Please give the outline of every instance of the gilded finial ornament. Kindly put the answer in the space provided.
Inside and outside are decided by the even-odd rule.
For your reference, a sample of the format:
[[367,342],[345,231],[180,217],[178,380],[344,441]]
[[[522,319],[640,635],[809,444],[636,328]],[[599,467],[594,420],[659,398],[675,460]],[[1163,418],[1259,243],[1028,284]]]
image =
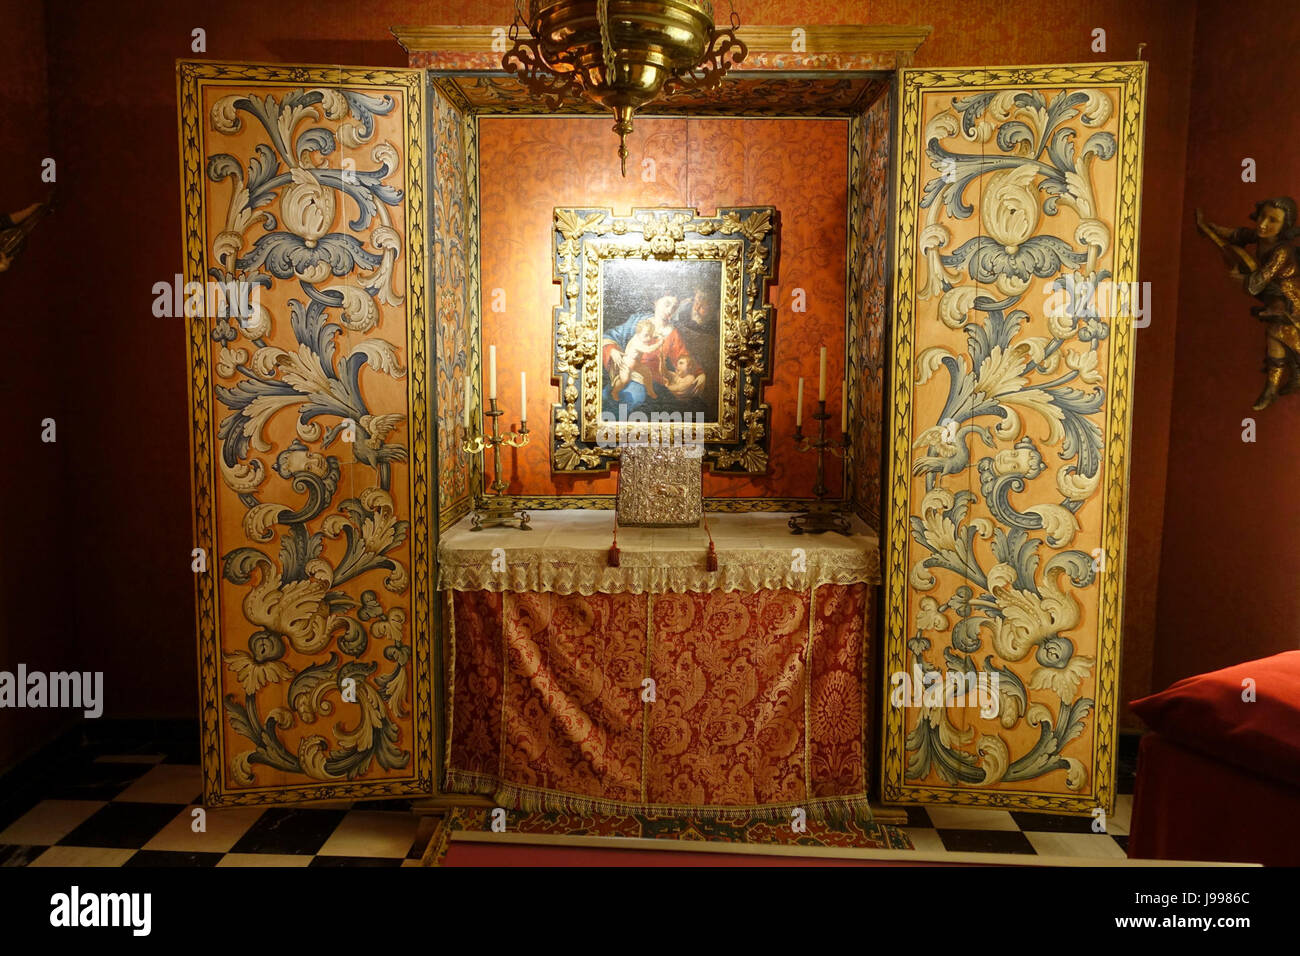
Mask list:
[[[632,131],[635,111],[677,90],[712,90],[718,87],[724,74],[747,55],[747,47],[736,35],[740,17],[732,10],[729,29],[716,29],[710,0],[530,0],[527,18],[516,0],[516,17],[508,32],[513,47],[503,55],[502,69],[517,76],[548,110],[557,110],[565,99],[581,95],[613,111],[622,173],[626,177],[627,154],[626,137]],[[521,38],[521,27],[530,34]]]
[[[1300,257],[1294,244],[1300,233],[1297,223],[1297,204],[1295,199],[1284,196],[1260,201],[1250,218],[1256,223],[1255,229],[1218,226],[1206,220],[1200,209],[1196,209],[1196,223],[1201,232],[1219,247],[1229,268],[1229,277],[1242,285],[1245,291],[1261,303],[1250,312],[1266,325],[1265,386],[1252,408],[1259,411],[1272,404],[1279,396],[1300,390]],[[1250,245],[1256,246],[1254,255],[1246,249]]]

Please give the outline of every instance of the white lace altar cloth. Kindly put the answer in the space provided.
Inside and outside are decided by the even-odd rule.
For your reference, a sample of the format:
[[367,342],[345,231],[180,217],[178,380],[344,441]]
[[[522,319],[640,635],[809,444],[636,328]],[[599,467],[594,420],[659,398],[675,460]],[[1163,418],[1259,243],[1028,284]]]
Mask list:
[[561,594],[703,592],[717,590],[754,592],[765,589],[805,590],[825,584],[880,583],[880,558],[878,535],[855,516],[851,537],[832,532],[816,535],[790,533],[787,513],[710,513],[707,520],[718,558],[718,571],[707,571],[708,535],[704,528],[618,528],[619,567],[610,567],[608,558],[614,530],[613,510],[573,510],[529,511],[532,530],[500,527],[471,531],[468,516],[443,534],[438,547],[438,589],[557,593]]

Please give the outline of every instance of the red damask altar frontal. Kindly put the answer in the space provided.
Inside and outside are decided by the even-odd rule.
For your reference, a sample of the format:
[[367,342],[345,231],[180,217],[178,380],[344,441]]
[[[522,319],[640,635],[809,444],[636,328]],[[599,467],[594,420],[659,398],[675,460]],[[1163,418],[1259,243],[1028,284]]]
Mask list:
[[[604,561],[605,552],[580,539],[587,524],[613,522],[607,512],[566,534],[543,527],[538,540],[508,529],[447,535],[442,546],[448,702],[445,790],[486,795],[510,809],[579,812],[646,812],[749,816],[762,812],[786,818],[796,806],[815,816],[867,816],[866,636],[878,559],[870,533],[819,542],[782,535],[778,547],[764,547],[781,516],[711,516],[720,562],[719,572],[704,571],[704,531],[619,531],[619,543],[631,566],[621,580],[600,574],[607,591],[582,592],[571,582],[591,579],[574,569]],[[738,563],[767,570],[748,579],[767,583],[749,588],[676,590],[641,587],[637,568],[654,568],[657,556],[683,573],[736,581]],[[554,590],[513,590],[507,583],[514,580],[552,581]],[[484,568],[480,588],[447,587],[473,581],[472,567]],[[495,549],[498,587],[490,570]]]

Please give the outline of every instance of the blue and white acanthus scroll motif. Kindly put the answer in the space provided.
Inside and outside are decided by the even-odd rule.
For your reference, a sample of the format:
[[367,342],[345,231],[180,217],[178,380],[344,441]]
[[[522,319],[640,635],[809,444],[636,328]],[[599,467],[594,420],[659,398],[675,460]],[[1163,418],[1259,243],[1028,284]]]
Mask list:
[[[1078,653],[1071,632],[1081,624],[1083,589],[1094,588],[1099,568],[1090,543],[1081,550],[1079,510],[1097,494],[1102,467],[1105,351],[1110,315],[1099,313],[1091,291],[1111,275],[1097,266],[1111,244],[1111,229],[1099,214],[1093,167],[1116,156],[1116,136],[1100,129],[1112,115],[1113,103],[1103,90],[1074,90],[1049,95],[1033,89],[990,92],[956,98],[925,126],[926,152],[935,175],[923,183],[918,298],[934,305],[918,311],[918,322],[936,321],[966,336],[964,355],[945,347],[927,347],[916,356],[915,388],[941,388],[946,375],[947,397],[933,423],[918,423],[911,467],[920,506],[911,516],[911,537],[928,554],[910,567],[910,586],[925,593],[915,606],[908,654],[913,668],[998,679],[997,727],[981,732],[954,727],[944,706],[925,706],[906,740],[908,780],[923,780],[934,773],[949,784],[985,786],[1023,781],[1060,771],[1072,791],[1088,782],[1089,765],[1061,751],[1083,731],[1094,700],[1080,692],[1089,688],[1096,658]],[[949,225],[977,214],[981,232],[953,247]],[[1024,722],[1039,732],[1033,746],[1016,753],[1006,738]],[[1065,307],[1045,307],[1052,296]]]
[[[394,500],[392,466],[407,459],[403,412],[370,407],[364,374],[404,378],[400,346],[378,334],[384,308],[404,303],[394,266],[403,252],[403,230],[395,228],[390,207],[400,206],[404,193],[386,180],[400,167],[398,150],[388,141],[373,142],[377,118],[394,110],[394,98],[333,89],[307,89],[277,95],[231,95],[215,101],[208,118],[214,133],[236,137],[250,117],[266,133],[243,162],[225,151],[206,158],[212,196],[224,180],[231,188],[224,225],[211,241],[211,280],[255,291],[293,283],[281,314],[272,314],[258,296],[212,321],[217,399],[226,411],[218,426],[220,474],[243,507],[243,538],[268,547],[239,546],[221,555],[224,581],[243,589],[243,622],[229,622],[225,643],[247,633],[247,650],[225,650],[224,663],[242,695],[226,693],[224,703],[231,726],[254,745],[230,758],[229,774],[240,787],[258,783],[256,764],[321,782],[354,780],[373,766],[393,770],[409,764],[394,716],[409,714],[411,648],[404,630],[409,575],[402,559],[408,526]],[[293,440],[272,440],[266,432],[271,421],[292,414]],[[359,157],[328,165],[339,146]],[[341,704],[348,723],[323,720]],[[282,733],[292,729],[298,745],[287,745]],[[259,702],[259,690],[282,685]]]

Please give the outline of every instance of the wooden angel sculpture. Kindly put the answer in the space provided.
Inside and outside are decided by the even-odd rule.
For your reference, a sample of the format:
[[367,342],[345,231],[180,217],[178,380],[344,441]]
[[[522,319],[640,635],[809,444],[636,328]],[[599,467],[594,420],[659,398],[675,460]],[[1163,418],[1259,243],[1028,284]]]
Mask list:
[[[1262,410],[1274,402],[1278,396],[1300,389],[1300,263],[1293,241],[1300,233],[1297,223],[1297,202],[1289,196],[1261,201],[1250,218],[1257,224],[1255,229],[1222,227],[1206,221],[1200,209],[1195,210],[1199,230],[1219,246],[1229,267],[1229,276],[1244,285],[1245,291],[1263,304],[1250,310],[1259,320],[1266,323],[1265,387],[1252,408]],[[1245,248],[1251,243],[1257,248],[1254,256]]]
[[33,204],[12,214],[0,214],[0,272],[7,271],[24,248],[27,238],[38,223],[52,208],[52,196],[51,199]]

